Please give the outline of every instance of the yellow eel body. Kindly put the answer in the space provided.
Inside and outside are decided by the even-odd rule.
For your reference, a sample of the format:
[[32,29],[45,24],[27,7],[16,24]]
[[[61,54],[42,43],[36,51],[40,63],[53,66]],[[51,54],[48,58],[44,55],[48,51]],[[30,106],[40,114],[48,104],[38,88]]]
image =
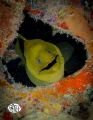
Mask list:
[[16,47],[16,51],[22,60],[25,66],[26,71],[29,78],[35,85],[45,85],[47,84],[56,82],[60,80],[64,75],[64,59],[61,52],[58,47],[51,43],[43,41],[44,40],[39,39],[27,40],[22,36],[19,34],[18,38],[22,39],[23,41],[23,45],[24,49],[22,52],[20,45],[22,44],[19,44],[19,40],[17,40]]

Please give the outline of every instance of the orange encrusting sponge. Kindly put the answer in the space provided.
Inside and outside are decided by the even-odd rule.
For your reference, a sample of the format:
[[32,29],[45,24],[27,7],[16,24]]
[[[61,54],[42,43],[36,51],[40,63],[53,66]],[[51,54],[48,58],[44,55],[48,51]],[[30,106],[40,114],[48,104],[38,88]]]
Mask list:
[[70,31],[73,35],[79,36],[86,40],[92,40],[93,38],[93,31],[90,31],[89,27],[90,25],[87,20],[82,13],[80,13],[77,9],[68,7],[67,10],[68,15],[66,16],[65,21]]

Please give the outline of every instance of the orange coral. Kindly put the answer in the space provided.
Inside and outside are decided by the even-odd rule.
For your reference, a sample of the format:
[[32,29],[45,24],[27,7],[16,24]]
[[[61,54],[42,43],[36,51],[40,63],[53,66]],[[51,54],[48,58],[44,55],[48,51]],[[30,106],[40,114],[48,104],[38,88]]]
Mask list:
[[[0,39],[2,42],[6,42],[6,46],[2,46],[0,47],[1,53],[0,51],[0,56],[2,56],[5,51],[5,50],[7,47],[7,46],[10,42],[12,40],[15,38],[17,32],[16,31],[18,28],[20,24],[20,22],[23,18],[23,15],[22,14],[25,2],[22,0],[18,2],[15,0],[14,1],[10,1],[8,2],[4,1],[0,1]],[[19,4],[19,8],[18,6]]]
[[31,7],[30,6],[26,6],[25,9],[25,10],[29,10],[27,11],[31,12],[31,14],[35,15],[41,12],[37,9],[35,10],[31,10]]
[[11,28],[12,24],[10,20],[11,19],[13,19],[13,14],[11,10],[11,7],[5,7],[5,5],[1,3],[0,4],[0,14],[1,12],[0,19],[0,27],[2,30],[1,34],[0,35],[0,39],[3,40],[7,40],[6,37],[9,31],[9,28]]
[[92,40],[93,38],[93,31],[90,31],[88,26],[90,26],[88,22],[85,18],[83,14],[78,11],[77,9],[68,7],[67,10],[67,11],[69,15],[67,17],[66,15],[66,20],[65,21],[67,25],[69,28],[69,29],[74,35],[79,36],[86,40]]
[[89,41],[87,44],[88,46],[88,50],[92,55],[93,53],[93,41]]
[[58,26],[64,29],[68,30],[68,27],[66,23],[64,21],[63,23],[59,24],[61,23],[57,23]]

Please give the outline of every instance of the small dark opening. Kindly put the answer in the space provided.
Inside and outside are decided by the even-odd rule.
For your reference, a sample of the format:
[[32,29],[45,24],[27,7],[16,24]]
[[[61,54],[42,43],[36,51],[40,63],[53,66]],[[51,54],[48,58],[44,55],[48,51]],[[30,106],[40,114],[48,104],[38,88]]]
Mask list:
[[[43,22],[39,20],[37,21],[30,17],[29,16],[27,11],[24,11],[25,18],[24,21],[20,27],[18,32],[22,35],[27,39],[29,40],[34,39],[41,39],[45,41],[50,42],[56,45],[56,44],[62,42],[60,43],[66,42],[70,44],[74,49],[74,51],[72,55],[69,60],[65,63],[65,75],[63,76],[67,77],[67,76],[72,74],[83,67],[85,65],[85,61],[87,58],[85,47],[81,42],[76,42],[76,40],[72,38],[73,37],[69,35],[67,38],[67,34],[61,34],[57,33],[54,37],[52,34],[52,30],[51,26],[47,25],[49,24],[44,24]],[[5,63],[11,76],[13,76],[16,83],[20,83],[19,82],[23,84],[23,85],[27,85],[28,87],[32,86],[35,87],[35,86],[29,79],[26,73],[25,68],[19,65],[20,60],[21,62],[20,58],[16,58],[18,59],[12,60],[8,63]],[[15,45],[16,41],[16,39],[14,42]]]

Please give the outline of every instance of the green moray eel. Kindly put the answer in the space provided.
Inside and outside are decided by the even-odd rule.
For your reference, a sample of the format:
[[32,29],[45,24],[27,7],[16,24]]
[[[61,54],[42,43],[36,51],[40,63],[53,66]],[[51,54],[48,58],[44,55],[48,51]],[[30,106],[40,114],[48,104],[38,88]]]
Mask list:
[[39,39],[27,40],[22,36],[19,34],[15,49],[19,56],[22,60],[22,61],[21,65],[22,64],[25,66],[26,72],[30,80],[36,85],[47,85],[47,84],[56,82],[60,80],[64,75],[64,59],[62,54],[58,47],[51,43],[43,41],[44,40]]

